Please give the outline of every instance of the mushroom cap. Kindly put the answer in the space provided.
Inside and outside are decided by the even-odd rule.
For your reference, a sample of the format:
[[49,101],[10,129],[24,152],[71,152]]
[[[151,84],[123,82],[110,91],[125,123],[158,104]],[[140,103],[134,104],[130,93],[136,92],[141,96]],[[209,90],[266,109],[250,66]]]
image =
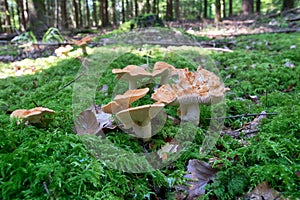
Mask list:
[[114,114],[120,112],[120,111],[128,108],[129,107],[129,103],[127,106],[126,104],[124,105],[120,104],[115,101],[112,101],[107,104],[103,106],[102,107],[102,111],[106,113]]
[[141,89],[131,90],[126,91],[123,95],[117,95],[114,99],[114,100],[107,104],[102,107],[102,109],[105,113],[109,113],[113,114],[117,113],[122,110],[129,108],[130,104],[131,103],[141,98],[147,94],[149,90],[149,88],[145,88]]
[[176,68],[169,64],[165,62],[159,61],[154,64],[153,72],[152,74],[154,77],[162,75],[166,75],[170,73],[172,76],[175,72],[176,74]]
[[146,121],[146,122],[152,119],[164,108],[164,104],[154,104],[152,105],[145,105],[132,108],[129,108],[120,112],[116,114],[116,116],[121,122],[124,126],[124,128],[128,129],[129,128],[133,126],[133,124],[137,124],[141,126],[143,126],[144,122]]
[[87,44],[92,41],[92,39],[89,35],[79,40],[73,40],[74,43],[78,46],[86,45]]
[[130,90],[126,91],[123,95],[119,95],[115,96],[114,101],[115,101],[122,104],[126,103],[129,104],[143,97],[149,92],[149,88],[142,88],[144,89],[140,89]]
[[138,79],[147,77],[151,77],[152,75],[151,73],[146,71],[141,67],[134,65],[129,65],[122,69],[114,69],[113,68],[112,73],[116,74],[118,80],[119,79],[127,80]]
[[155,91],[152,95],[151,98],[159,102],[160,103],[169,104],[175,101],[177,97],[176,98],[176,94],[170,86],[171,85],[166,84],[164,85],[163,85],[157,89]]
[[160,102],[167,104],[177,101],[180,105],[195,104],[193,103],[209,104],[218,102],[223,99],[225,90],[224,85],[220,82],[220,78],[213,73],[200,67],[194,72],[189,71],[188,68],[182,69],[177,69],[178,76],[179,78],[175,84],[169,85],[164,85],[157,89],[151,98]]
[[30,123],[37,123],[41,122],[42,117],[47,114],[54,114],[55,112],[56,111],[47,108],[41,107],[37,107],[29,110],[22,109],[16,110],[9,116],[12,118],[16,117],[17,118],[25,119]]

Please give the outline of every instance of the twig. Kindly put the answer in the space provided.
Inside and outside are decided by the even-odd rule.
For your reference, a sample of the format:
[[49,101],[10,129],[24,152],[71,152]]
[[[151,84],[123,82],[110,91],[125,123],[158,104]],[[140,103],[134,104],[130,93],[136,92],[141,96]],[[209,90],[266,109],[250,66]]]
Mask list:
[[50,195],[50,192],[45,181],[43,182],[43,186],[47,194]]
[[215,118],[204,118],[207,119],[229,119],[236,118],[249,117],[254,116],[269,115],[278,115],[278,113],[260,113],[248,114],[249,113],[245,114],[232,116],[221,117]]
[[209,50],[221,51],[226,52],[231,52],[229,53],[235,52],[233,50],[221,48],[203,48]]

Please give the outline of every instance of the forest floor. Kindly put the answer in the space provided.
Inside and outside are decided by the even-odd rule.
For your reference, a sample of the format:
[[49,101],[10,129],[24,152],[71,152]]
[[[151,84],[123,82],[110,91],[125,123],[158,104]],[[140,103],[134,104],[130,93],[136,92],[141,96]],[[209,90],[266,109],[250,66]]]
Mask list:
[[[196,29],[187,27],[184,31],[180,30],[151,28],[146,31],[134,31],[119,35],[115,32],[93,36],[95,42],[103,42],[103,37],[119,43],[102,46],[93,44],[87,48],[87,55],[83,55],[82,50],[75,47],[68,55],[54,56],[51,49],[49,57],[30,55],[35,59],[19,57],[18,49],[2,51],[3,55],[8,55],[14,58],[11,62],[0,62],[0,199],[139,199],[213,199],[295,199],[300,197],[300,100],[300,39],[299,32],[279,33],[269,33],[224,37],[220,38],[214,35],[212,39],[203,36]],[[177,114],[177,106],[165,106],[167,117],[163,124],[158,123],[161,129],[147,142],[129,135],[121,126],[102,127],[105,139],[86,134],[78,135],[78,124],[90,128],[94,127],[86,121],[79,118],[92,105],[103,105],[111,101],[121,90],[126,83],[117,80],[112,72],[113,68],[122,68],[131,64],[142,66],[151,71],[156,61],[164,61],[178,68],[187,68],[194,72],[199,65],[216,73],[229,89],[221,105],[225,109],[217,119],[214,118],[213,106],[201,106],[200,127],[183,126]],[[46,118],[45,124],[24,124],[10,119],[10,114],[17,109],[30,109],[36,106],[41,106],[53,109],[56,113]],[[150,88],[149,94],[130,106],[136,106],[154,103],[150,95],[158,85],[154,82],[142,82],[140,86],[146,86]],[[209,131],[215,120],[222,121],[223,125],[218,135],[211,135]],[[114,118],[104,118],[106,123],[121,124]],[[173,45],[169,46],[153,44],[163,40]],[[198,150],[206,147],[210,150],[203,154]],[[153,166],[164,165],[153,171]],[[153,41],[151,45],[144,44],[145,41]],[[185,136],[192,132],[192,139]],[[290,28],[298,27],[298,21]],[[215,31],[221,27],[212,27]],[[274,21],[272,17],[267,23]],[[289,28],[287,24],[281,28]]]

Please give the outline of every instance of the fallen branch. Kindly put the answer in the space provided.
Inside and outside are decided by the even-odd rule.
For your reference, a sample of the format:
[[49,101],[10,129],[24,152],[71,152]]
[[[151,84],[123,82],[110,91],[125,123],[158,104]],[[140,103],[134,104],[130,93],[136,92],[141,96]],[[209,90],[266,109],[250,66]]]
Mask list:
[[235,118],[250,117],[254,116],[269,115],[278,115],[278,113],[258,113],[250,114],[246,113],[248,114],[234,115],[236,116],[230,116],[215,118],[204,118],[207,119],[218,119],[216,120],[221,119],[231,119]]

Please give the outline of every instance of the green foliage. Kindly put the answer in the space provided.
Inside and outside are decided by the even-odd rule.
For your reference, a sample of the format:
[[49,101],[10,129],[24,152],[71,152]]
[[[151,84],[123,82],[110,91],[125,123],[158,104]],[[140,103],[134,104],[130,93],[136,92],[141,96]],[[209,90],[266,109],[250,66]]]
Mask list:
[[50,28],[49,28],[43,36],[42,41],[47,43],[56,42],[60,43],[64,41],[64,39],[59,30],[59,29],[52,27]]
[[[260,132],[251,137],[241,134],[236,139],[227,135],[220,137],[215,148],[205,157],[200,158],[199,151],[209,127],[211,114],[211,106],[201,106],[201,127],[195,128],[185,125],[181,127],[175,124],[172,119],[167,120],[165,126],[154,136],[152,141],[145,144],[120,129],[106,133],[107,138],[106,143],[93,136],[81,137],[73,133],[72,96],[75,89],[84,89],[73,84],[58,92],[56,91],[72,80],[88,66],[97,77],[86,81],[88,86],[95,85],[95,102],[100,105],[107,103],[129,85],[116,80],[111,70],[115,68],[122,68],[130,64],[141,65],[149,63],[150,70],[156,61],[163,60],[179,68],[195,69],[197,62],[192,59],[197,52],[190,48],[182,52],[176,51],[164,54],[163,48],[147,46],[140,49],[130,47],[122,54],[112,53],[118,48],[98,48],[86,60],[89,65],[81,68],[81,63],[72,56],[66,59],[58,58],[47,58],[22,61],[22,67],[34,65],[38,67],[39,72],[34,75],[28,75],[20,77],[8,77],[0,80],[0,199],[172,199],[176,192],[175,187],[184,183],[187,163],[191,159],[201,159],[207,161],[211,158],[215,159],[213,166],[218,167],[219,171],[213,182],[207,186],[208,195],[214,195],[219,199],[232,199],[242,196],[263,181],[268,181],[272,187],[292,199],[298,197],[300,181],[298,176],[300,165],[300,151],[299,138],[300,127],[299,78],[300,71],[299,46],[293,49],[289,48],[300,40],[296,34],[268,34],[264,35],[237,38],[233,53],[217,53],[211,54],[213,61],[217,61],[221,77],[225,81],[225,85],[231,88],[226,97],[227,115],[237,115],[249,113],[258,113],[263,110],[279,113],[262,121],[258,127]],[[155,152],[173,138],[182,139],[180,156],[162,169],[144,173],[126,173],[116,169],[137,170],[141,168],[151,169],[149,163],[142,157],[137,157],[135,153]],[[10,121],[9,113],[15,109],[24,108],[28,109],[35,106],[33,101],[42,106],[54,109],[56,113],[48,127],[40,127],[23,125],[19,126]],[[244,118],[225,119],[225,126],[232,129],[239,129],[254,118]],[[168,115],[177,117],[177,107],[168,106],[165,110]],[[149,95],[131,106],[141,105],[152,102]],[[258,101],[249,100],[249,95],[257,95]],[[1,70],[12,66],[1,64]],[[287,62],[293,63],[294,67],[285,66]],[[192,133],[195,139],[187,142]],[[101,90],[104,84],[107,88],[106,92]],[[164,195],[158,196],[158,191],[163,191]],[[156,84],[145,84],[151,88]],[[78,81],[86,78],[81,76]],[[291,85],[290,91],[285,90]],[[113,60],[114,55],[120,55]]]
[[37,42],[37,40],[35,36],[32,31],[27,31],[29,32],[25,32],[17,36],[12,39],[12,42],[24,43],[28,42],[32,43]]

